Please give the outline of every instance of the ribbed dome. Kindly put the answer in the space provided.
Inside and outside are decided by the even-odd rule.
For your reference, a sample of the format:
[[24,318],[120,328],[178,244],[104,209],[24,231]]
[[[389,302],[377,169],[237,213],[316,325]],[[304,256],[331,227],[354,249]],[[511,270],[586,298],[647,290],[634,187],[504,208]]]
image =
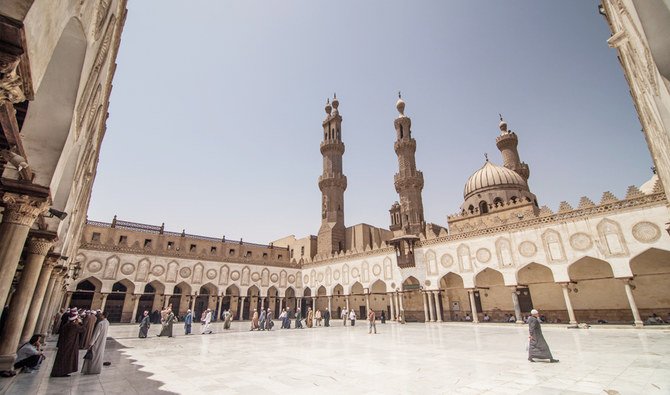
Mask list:
[[528,190],[527,184],[523,178],[517,173],[514,171],[504,167],[495,165],[487,160],[484,165],[469,178],[464,189],[464,196],[466,199],[472,194],[480,190],[495,187],[501,187],[506,186],[519,187],[523,189]]

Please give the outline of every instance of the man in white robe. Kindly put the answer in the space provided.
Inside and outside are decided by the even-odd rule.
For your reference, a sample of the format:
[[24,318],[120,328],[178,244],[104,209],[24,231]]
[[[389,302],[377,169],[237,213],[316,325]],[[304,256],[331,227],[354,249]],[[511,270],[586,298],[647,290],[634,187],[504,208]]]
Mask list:
[[213,333],[211,326],[212,312],[209,308],[208,310],[207,308],[205,318],[203,322],[202,332],[200,333],[205,334],[209,333],[209,334]]
[[100,318],[95,328],[89,347],[92,352],[92,359],[85,359],[82,368],[82,374],[99,374],[101,371],[103,363],[103,358],[106,345],[106,341],[109,324],[106,312],[102,312],[98,315]]

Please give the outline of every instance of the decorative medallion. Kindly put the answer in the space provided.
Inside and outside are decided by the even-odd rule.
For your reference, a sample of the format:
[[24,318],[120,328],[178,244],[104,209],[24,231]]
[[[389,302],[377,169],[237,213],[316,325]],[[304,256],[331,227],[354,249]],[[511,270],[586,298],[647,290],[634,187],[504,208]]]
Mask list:
[[593,243],[591,238],[588,234],[581,232],[571,235],[569,241],[572,248],[579,251],[583,251],[588,249],[592,247]]
[[643,221],[638,223],[633,226],[632,231],[634,238],[639,241],[645,243],[651,243],[656,241],[660,238],[661,234],[659,227],[655,224],[647,221]]
[[276,283],[277,282],[279,278],[278,274],[274,273],[270,275],[270,280],[274,283]]
[[304,275],[303,279],[303,283],[306,284],[310,283],[309,282],[309,277],[308,275]]
[[478,261],[482,263],[486,263],[490,261],[491,257],[491,253],[488,249],[484,248],[481,248],[476,251],[476,257]]
[[232,271],[230,274],[230,278],[234,281],[236,281],[240,279],[240,272],[238,271]]
[[318,273],[317,277],[317,281],[320,282],[322,282],[324,279],[324,274],[322,273]]
[[520,243],[518,249],[520,254],[525,257],[531,257],[535,255],[537,251],[537,249],[536,245],[532,242],[528,241],[523,241],[525,242]]
[[135,270],[135,268],[133,264],[129,263],[124,263],[121,268],[121,272],[125,275],[129,275],[133,273]]
[[445,268],[448,268],[452,266],[454,262],[453,258],[449,253],[442,255],[440,261],[441,265]]
[[259,281],[260,279],[260,274],[257,272],[255,272],[251,274],[251,280],[254,281]]
[[396,287],[396,284],[394,283],[395,282],[391,283],[391,288],[393,291]]
[[87,264],[87,268],[89,272],[94,273],[95,273],[101,270],[102,268],[102,263],[97,261],[92,261]]
[[157,265],[151,269],[151,273],[155,276],[160,276],[165,272],[165,268],[163,266]]
[[360,273],[358,268],[353,268],[351,271],[351,273],[352,277],[356,278],[360,276],[359,275]]
[[217,277],[215,276],[217,275],[216,270],[212,269],[211,269],[206,272],[206,277],[211,280],[212,280]]
[[184,267],[180,269],[179,274],[182,278],[186,278],[190,276],[192,272],[192,270],[188,267]]
[[334,270],[333,273],[333,279],[335,280],[339,280],[340,278],[340,271],[338,270]]
[[375,264],[372,269],[372,271],[375,276],[379,276],[381,273],[382,269],[380,265],[379,264]]
[[294,283],[296,278],[295,279],[295,275],[292,275],[292,274],[288,276],[288,281],[291,285],[292,284]]
[[425,280],[424,283],[426,287],[427,285],[427,287],[431,285],[431,281],[429,280]]

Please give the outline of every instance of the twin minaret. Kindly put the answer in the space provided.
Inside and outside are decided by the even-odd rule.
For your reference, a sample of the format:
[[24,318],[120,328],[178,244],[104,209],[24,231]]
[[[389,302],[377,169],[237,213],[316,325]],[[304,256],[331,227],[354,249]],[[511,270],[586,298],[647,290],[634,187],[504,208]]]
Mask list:
[[518,142],[518,137],[513,131],[509,130],[507,124],[503,119],[501,114],[500,117],[500,122],[499,126],[501,133],[496,139],[496,144],[502,155],[504,168],[505,167],[518,173],[527,183],[530,175],[529,167],[526,163],[521,162],[517,148]]

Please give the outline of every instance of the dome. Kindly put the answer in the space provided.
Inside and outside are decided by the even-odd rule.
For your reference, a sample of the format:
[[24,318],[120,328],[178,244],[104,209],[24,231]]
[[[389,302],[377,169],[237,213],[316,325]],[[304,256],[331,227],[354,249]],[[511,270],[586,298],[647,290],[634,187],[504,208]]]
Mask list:
[[657,174],[654,174],[651,179],[646,182],[640,186],[639,190],[645,194],[652,194],[655,186],[657,182],[659,179]]
[[527,182],[518,174],[514,171],[504,167],[495,165],[487,160],[484,165],[471,176],[465,184],[464,193],[465,199],[475,193],[484,189],[488,189],[498,187],[515,187],[528,190]]

